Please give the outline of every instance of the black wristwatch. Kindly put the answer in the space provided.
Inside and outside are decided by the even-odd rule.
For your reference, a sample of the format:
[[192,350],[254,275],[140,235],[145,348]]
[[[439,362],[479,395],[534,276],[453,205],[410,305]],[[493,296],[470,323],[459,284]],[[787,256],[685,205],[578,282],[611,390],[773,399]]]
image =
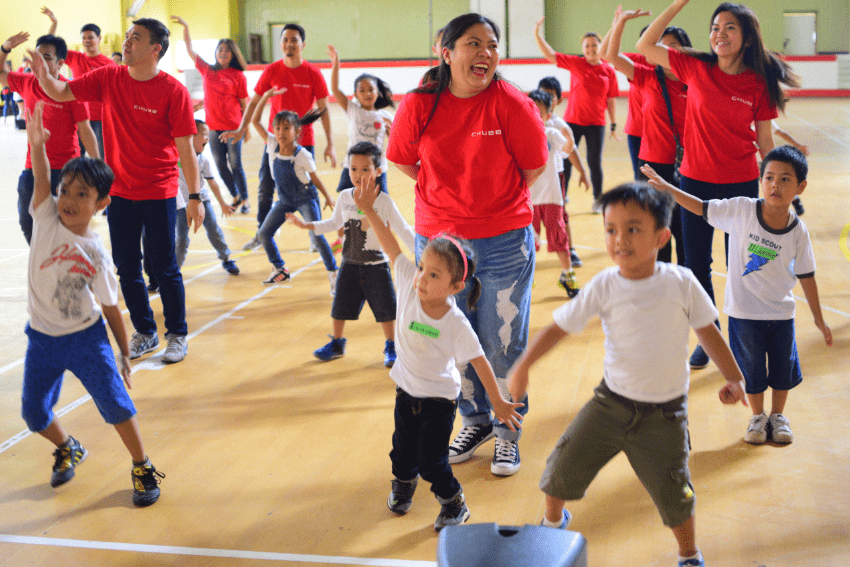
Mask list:
[[194,200],[201,201],[201,198],[200,193],[191,193],[188,195],[188,199],[190,200]]
[[617,131],[616,130],[617,123],[611,123],[610,128],[611,132]]
[[6,54],[12,53],[10,52],[12,51],[11,49],[7,50],[4,46],[4,44],[0,44],[0,51],[1,51]]

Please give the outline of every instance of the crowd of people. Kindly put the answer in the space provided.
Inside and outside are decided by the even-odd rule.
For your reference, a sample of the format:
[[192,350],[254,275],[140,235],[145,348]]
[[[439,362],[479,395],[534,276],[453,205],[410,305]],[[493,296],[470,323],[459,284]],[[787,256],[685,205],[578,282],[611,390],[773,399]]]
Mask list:
[[[789,65],[765,47],[755,14],[745,6],[723,2],[710,17],[710,53],[693,50],[686,30],[670,25],[689,0],[676,0],[641,33],[636,53],[620,51],[626,23],[649,13],[618,9],[607,34],[585,33],[580,56],[557,53],[540,35],[541,19],[532,32],[545,59],[570,72],[569,100],[562,120],[553,113],[563,93],[556,77],[545,77],[531,94],[522,92],[499,75],[499,27],[481,14],[459,15],[438,32],[433,48],[440,61],[390,114],[394,96],[385,82],[370,74],[357,77],[350,100],[339,85],[339,53],[330,45],[331,90],[348,121],[350,137],[335,198],[316,175],[314,122],[321,121],[326,140],[324,159],[336,166],[326,83],[317,67],[302,58],[307,32],[297,24],[286,24],[280,37],[283,59],[266,67],[249,96],[245,61],[233,40],[221,39],[212,66],[193,50],[188,24],[179,16],[187,51],[203,78],[206,121],[195,120],[189,91],[157,65],[169,47],[169,28],[155,19],[137,19],[127,32],[119,63],[99,52],[100,27],[89,23],[80,30],[84,52],[69,51],[49,8],[50,29],[28,53],[32,73],[11,72],[6,56],[30,37],[22,31],[0,45],[0,84],[22,96],[30,150],[18,186],[20,226],[30,246],[28,347],[24,371],[23,412],[28,427],[55,444],[52,486],[67,483],[88,452],[52,415],[65,369],[79,377],[131,453],[135,505],[156,503],[162,477],[144,452],[130,396],[130,362],[158,348],[159,338],[142,271],[143,256],[161,294],[167,339],[164,362],[179,363],[188,353],[182,265],[191,228],[203,225],[227,272],[238,275],[203,184],[207,181],[224,214],[248,213],[250,194],[240,154],[251,124],[264,142],[257,195],[257,232],[245,249],[263,247],[273,268],[266,285],[290,279],[274,237],[286,220],[308,231],[325,264],[333,297],[331,341],[313,353],[323,362],[345,356],[344,322],[358,319],[366,300],[385,335],[384,363],[396,385],[389,510],[403,516],[409,509],[420,478],[428,482],[441,507],[434,529],[463,523],[471,516],[465,494],[451,469],[495,437],[491,474],[509,476],[519,472],[522,422],[529,417],[530,368],[565,337],[600,316],[606,336],[604,378],[554,449],[541,481],[546,503],[543,525],[566,529],[572,519],[564,503],[580,499],[600,468],[622,450],[675,536],[680,567],[705,565],[695,536],[695,497],[688,467],[687,397],[690,371],[714,361],[727,381],[718,394],[723,404],[748,403],[753,413],[743,437],[749,444],[793,442],[790,422],[783,412],[789,393],[802,379],[795,343],[793,286],[799,278],[817,326],[830,346],[833,336],[820,311],[812,250],[798,198],[807,185],[806,147],[774,146],[774,120],[787,101],[780,85],[800,85]],[[577,149],[584,139],[595,212],[602,215],[607,250],[614,264],[579,287],[574,269],[581,266],[569,227],[567,188],[574,166],[584,187],[589,185]],[[529,342],[532,285],[541,227],[563,270],[559,282],[570,300],[554,312],[554,321]],[[618,142],[615,97],[619,94],[615,69],[631,82],[626,132],[636,180],[605,191],[601,157],[607,131]],[[721,333],[711,280],[713,229],[726,232],[728,273],[724,311],[729,316],[728,343]],[[389,161],[415,182],[414,225],[409,227],[387,191]],[[89,228],[91,217],[106,208],[112,253]],[[202,153],[207,142],[231,202],[227,204]],[[117,306],[119,285],[134,330],[129,339]],[[340,230],[341,263],[323,234]],[[119,344],[120,358],[116,365],[103,320]],[[694,329],[700,344],[688,358],[689,327]],[[394,232],[406,243],[416,262],[403,255]],[[454,440],[450,436],[458,409],[463,423]],[[332,217],[322,221],[320,192]],[[74,75],[70,82],[59,73],[66,62]],[[765,391],[772,390],[770,413],[765,412]],[[267,103],[271,110],[267,125],[261,119]]]

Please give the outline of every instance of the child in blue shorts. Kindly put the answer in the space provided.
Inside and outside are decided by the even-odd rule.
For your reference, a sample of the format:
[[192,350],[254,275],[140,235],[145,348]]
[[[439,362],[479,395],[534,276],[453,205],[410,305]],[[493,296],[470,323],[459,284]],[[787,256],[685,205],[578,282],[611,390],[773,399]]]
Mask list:
[[[113,424],[132,457],[133,503],[140,507],[154,504],[160,496],[159,481],[166,475],[157,471],[146,456],[135,416],[136,410],[122,382],[131,387],[128,339],[118,305],[118,284],[111,258],[97,235],[88,229],[91,217],[110,203],[108,194],[114,178],[111,169],[101,160],[84,157],[71,160],[62,168],[57,199],[50,195],[50,173],[44,144],[51,134],[43,128],[43,102],[39,102],[33,114],[26,122],[33,164],[34,192],[29,209],[34,221],[29,264],[28,324],[26,330],[29,340],[25,359],[22,401],[22,415],[28,427],[56,445],[51,485],[56,488],[72,479],[76,468],[89,454],[78,441],[66,432],[52,411],[60,395],[64,371],[69,370],[80,379],[107,423]],[[121,370],[119,374],[103,320],[108,323],[121,351]]]
[[[746,391],[753,414],[743,438],[750,444],[763,444],[769,439],[776,443],[787,444],[794,440],[789,421],[783,414],[789,391],[802,381],[794,331],[795,301],[792,290],[799,280],[817,327],[822,332],[827,346],[832,346],[832,335],[822,316],[814,273],[815,261],[808,232],[802,221],[790,209],[794,199],[804,192],[808,169],[807,160],[801,151],[789,145],[772,149],[761,164],[761,199],[742,197],[720,200],[703,201],[664,182],[648,166],[645,171],[653,185],[674,195],[679,204],[693,213],[703,216],[710,225],[729,233],[729,266],[725,292],[724,311],[729,317],[729,343],[746,380]],[[769,417],[764,411],[764,393],[769,386],[772,390],[771,411]]]

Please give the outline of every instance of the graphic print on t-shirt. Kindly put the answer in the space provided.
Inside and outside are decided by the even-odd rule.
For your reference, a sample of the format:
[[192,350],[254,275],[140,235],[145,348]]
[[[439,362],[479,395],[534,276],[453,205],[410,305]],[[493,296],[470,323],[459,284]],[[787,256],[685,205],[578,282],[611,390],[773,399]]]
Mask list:
[[84,299],[88,298],[88,289],[102,264],[102,260],[98,250],[94,247],[82,247],[78,245],[72,248],[67,244],[62,244],[50,253],[50,258],[41,264],[40,269],[45,269],[56,263],[61,265],[68,263],[67,272],[58,279],[51,301],[59,311],[63,319],[79,321],[82,317]]
[[[752,234],[749,237],[757,242],[750,242],[747,250],[750,254],[750,259],[746,266],[742,277],[753,272],[758,271],[770,261],[776,258],[781,247],[771,242]],[[776,250],[760,245],[765,244],[771,245],[778,248]]]
[[[370,227],[369,221],[365,218],[361,219],[351,217],[344,223],[344,245],[343,256],[348,259],[358,264],[369,264],[379,262],[383,257],[381,250],[367,249],[366,244],[367,232]],[[356,205],[352,207],[356,210]]]

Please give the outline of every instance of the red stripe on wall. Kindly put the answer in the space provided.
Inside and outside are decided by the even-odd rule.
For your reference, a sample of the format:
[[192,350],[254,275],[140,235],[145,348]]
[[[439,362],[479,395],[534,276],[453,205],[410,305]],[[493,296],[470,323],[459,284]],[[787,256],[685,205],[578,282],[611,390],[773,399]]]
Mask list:
[[793,62],[829,62],[837,60],[837,55],[826,55],[804,56],[785,55],[781,57],[786,61]]

